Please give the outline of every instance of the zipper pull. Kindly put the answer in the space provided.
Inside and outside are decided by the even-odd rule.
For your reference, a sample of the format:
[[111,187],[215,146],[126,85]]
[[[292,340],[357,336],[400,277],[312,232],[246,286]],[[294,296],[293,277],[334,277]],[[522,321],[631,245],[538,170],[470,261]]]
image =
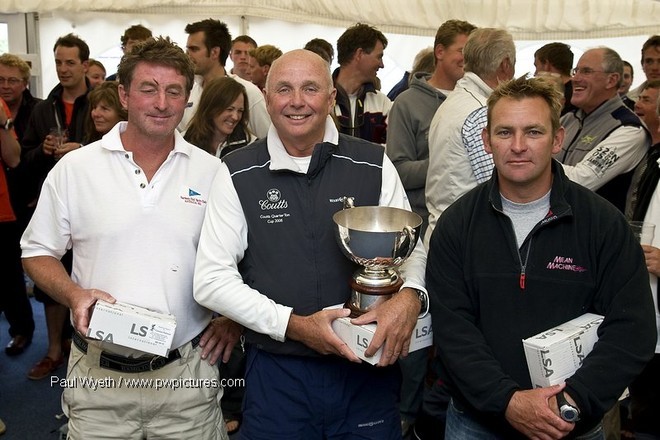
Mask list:
[[245,337],[242,333],[240,336],[240,346],[243,353],[245,353]]
[[520,272],[519,282],[520,288],[521,290],[525,290],[525,280],[526,276],[524,270]]

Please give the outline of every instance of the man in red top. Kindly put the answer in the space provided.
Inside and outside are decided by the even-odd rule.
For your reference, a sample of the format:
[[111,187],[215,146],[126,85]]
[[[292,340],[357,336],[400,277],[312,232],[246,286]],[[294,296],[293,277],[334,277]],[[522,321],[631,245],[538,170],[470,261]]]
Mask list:
[[[24,289],[15,288],[24,282],[20,257],[21,253],[19,243],[11,239],[17,235],[19,225],[14,211],[11,204],[9,190],[5,173],[5,168],[13,169],[18,166],[20,159],[20,146],[16,138],[10,111],[4,100],[0,97],[0,235],[3,239],[0,249],[0,276],[6,289],[0,297],[0,312],[4,312],[10,324],[10,333],[13,338],[19,335],[22,324],[29,325],[20,321],[32,316],[29,302]],[[6,349],[7,354],[18,354],[9,349],[12,343]],[[31,338],[31,333],[22,336]],[[26,308],[30,313],[25,313]]]
[[[89,55],[89,46],[76,35],[69,34],[57,39],[53,49],[57,74],[60,82],[50,93],[46,99],[35,106],[22,141],[22,157],[30,185],[29,191],[34,206],[44,179],[57,160],[67,153],[80,147],[84,134],[84,124],[88,109],[87,95],[90,86],[86,78]],[[68,322],[68,309],[55,301],[36,287],[35,298],[44,304],[49,343],[47,355],[33,367],[28,374],[28,378],[35,380],[44,378],[64,364],[64,358],[70,346],[71,328]],[[55,129],[66,130],[66,136],[61,143],[51,132]],[[63,256],[63,263],[70,269],[70,254]]]

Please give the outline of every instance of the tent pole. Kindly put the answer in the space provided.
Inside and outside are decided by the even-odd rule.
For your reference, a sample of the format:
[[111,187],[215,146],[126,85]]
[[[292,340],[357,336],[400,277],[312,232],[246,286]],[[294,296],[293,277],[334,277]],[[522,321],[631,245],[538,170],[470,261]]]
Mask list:
[[249,23],[248,18],[244,15],[240,16],[239,33],[241,35],[249,35]]

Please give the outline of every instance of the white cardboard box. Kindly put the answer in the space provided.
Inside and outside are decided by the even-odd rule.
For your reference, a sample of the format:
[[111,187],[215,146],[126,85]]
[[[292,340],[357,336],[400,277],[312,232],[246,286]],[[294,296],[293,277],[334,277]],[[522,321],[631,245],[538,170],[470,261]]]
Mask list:
[[176,318],[172,315],[155,312],[144,308],[124,303],[117,302],[113,304],[100,300],[95,304],[88,330],[87,337],[162,356],[167,356],[171,347],[176,327]]
[[582,364],[583,359],[590,353],[598,339],[597,330],[603,319],[601,315],[588,313],[579,317],[531,337],[522,341],[533,387],[545,387],[562,383],[576,371]]
[[[371,341],[376,330],[377,324],[368,324],[360,326],[352,324],[349,317],[335,319],[331,325],[334,331],[349,347],[358,357],[374,366],[379,361],[382,353],[383,346],[371,357],[366,357],[364,353]],[[409,353],[431,345],[433,337],[431,323],[431,315],[429,313],[423,318],[418,319],[416,326],[412,332]],[[344,308],[342,304],[327,308]]]

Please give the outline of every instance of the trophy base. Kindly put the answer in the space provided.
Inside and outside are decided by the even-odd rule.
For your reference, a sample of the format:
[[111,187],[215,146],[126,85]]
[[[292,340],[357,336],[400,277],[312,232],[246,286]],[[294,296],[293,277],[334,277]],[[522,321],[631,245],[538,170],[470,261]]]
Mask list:
[[372,310],[385,301],[390,299],[392,295],[399,291],[404,282],[399,277],[395,283],[387,286],[368,286],[355,282],[355,280],[351,280],[352,295],[350,299],[343,305],[351,310],[350,318],[356,318]]

